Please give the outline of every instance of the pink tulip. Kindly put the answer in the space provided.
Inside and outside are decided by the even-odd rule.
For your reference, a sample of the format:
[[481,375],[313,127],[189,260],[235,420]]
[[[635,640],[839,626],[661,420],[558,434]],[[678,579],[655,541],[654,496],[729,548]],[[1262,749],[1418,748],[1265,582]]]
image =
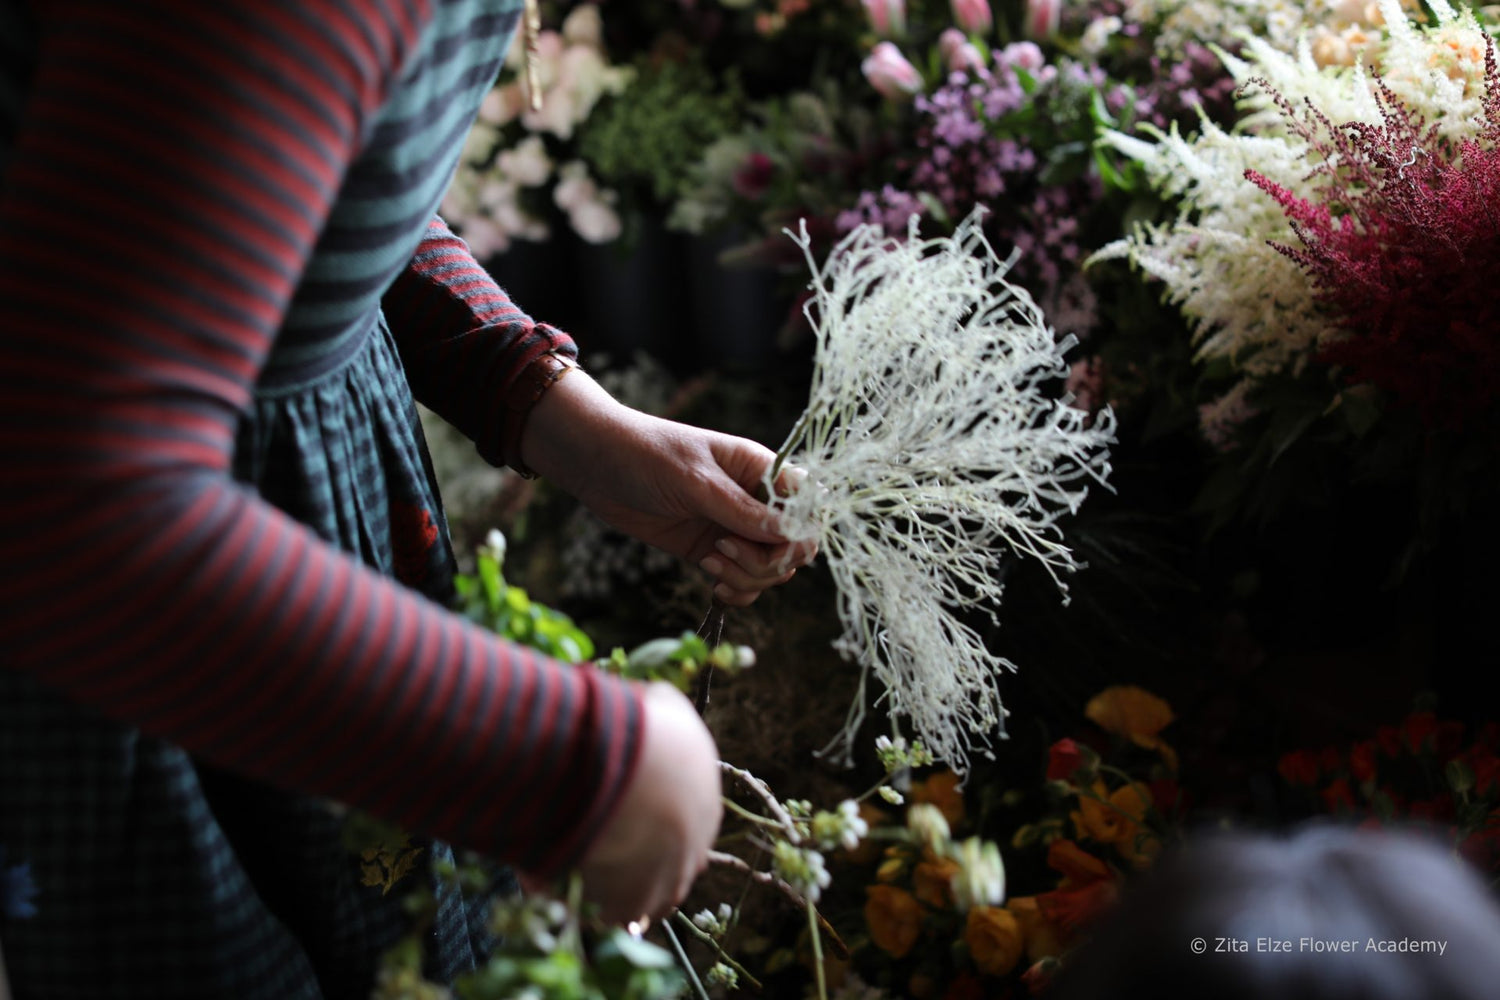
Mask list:
[[887,99],[897,99],[915,94],[922,89],[923,83],[921,76],[912,64],[906,60],[897,47],[888,40],[877,44],[862,64],[863,74],[875,89]]
[[904,35],[906,30],[906,17],[905,0],[861,0],[873,28],[880,36],[889,38]]
[[996,56],[997,64],[1023,70],[1034,76],[1038,74],[1046,64],[1045,57],[1041,50],[1034,42],[1022,41],[1005,46]]
[[989,32],[993,26],[993,15],[988,0],[951,0],[952,13],[958,26],[967,33],[984,35]]
[[964,72],[978,69],[984,67],[984,60],[977,47],[968,41],[968,37],[961,31],[956,28],[948,28],[942,32],[938,40],[938,48],[948,72]]
[[1062,0],[1027,0],[1026,19],[1026,33],[1034,38],[1049,38],[1057,32],[1060,24]]

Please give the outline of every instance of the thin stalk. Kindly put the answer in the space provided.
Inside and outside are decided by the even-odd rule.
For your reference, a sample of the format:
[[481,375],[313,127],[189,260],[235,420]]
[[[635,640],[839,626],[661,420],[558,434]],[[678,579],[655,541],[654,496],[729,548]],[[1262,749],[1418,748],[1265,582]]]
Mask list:
[[[777,889],[798,907],[811,905],[809,899],[789,884],[770,873],[755,869],[742,859],[735,855],[717,851],[709,851],[707,857],[708,863],[723,865],[746,873],[751,880]],[[849,947],[827,921],[814,907],[816,922],[827,936],[836,956],[842,960],[850,957]]]
[[721,760],[720,769],[734,776],[760,797],[787,836],[788,840],[794,845],[801,844],[802,838],[791,816],[771,792],[766,783],[747,770],[735,766]]
[[826,977],[819,925],[819,916],[812,901],[808,900],[806,904],[816,975],[817,991],[818,1000],[827,1000],[827,990]]
[[728,809],[747,821],[780,831],[783,829],[781,823],[776,820],[756,814],[726,796],[721,800]]
[[663,921],[661,926],[671,944],[679,963],[684,969],[699,1000],[710,1000],[707,992],[670,925],[670,921]]
[[746,969],[725,951],[717,939],[701,930],[684,914],[680,910],[676,910],[673,915],[679,920],[684,927],[692,933],[702,942],[714,949],[719,960],[730,966],[756,990],[761,991],[764,985]]

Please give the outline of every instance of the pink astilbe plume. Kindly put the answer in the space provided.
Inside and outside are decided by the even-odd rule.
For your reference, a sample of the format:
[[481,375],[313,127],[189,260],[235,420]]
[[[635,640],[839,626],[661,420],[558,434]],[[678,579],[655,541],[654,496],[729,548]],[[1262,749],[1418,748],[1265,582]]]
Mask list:
[[1250,169],[1244,175],[1278,202],[1303,245],[1299,248],[1271,244],[1306,270],[1321,304],[1344,334],[1321,347],[1320,359],[1341,367],[1351,383],[1371,383],[1390,393],[1400,404],[1415,406],[1428,426],[1457,429],[1494,406],[1500,395],[1500,139],[1500,73],[1492,44],[1486,58],[1483,124],[1477,134],[1453,146],[1381,82],[1376,92],[1382,121],[1335,126],[1311,105],[1300,115],[1272,90],[1291,126],[1325,162],[1316,169],[1327,181],[1309,201]]

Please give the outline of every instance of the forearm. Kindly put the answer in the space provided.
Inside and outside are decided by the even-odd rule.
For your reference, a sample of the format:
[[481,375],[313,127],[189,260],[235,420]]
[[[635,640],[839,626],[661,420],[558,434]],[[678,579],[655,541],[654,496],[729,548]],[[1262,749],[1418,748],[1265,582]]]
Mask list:
[[383,299],[383,306],[417,398],[471,438],[486,461],[499,466],[515,460],[506,447],[514,432],[509,424],[523,417],[507,404],[528,366],[549,352],[576,358],[577,348],[569,336],[526,315],[476,262],[463,242],[438,219],[434,219],[411,263]]

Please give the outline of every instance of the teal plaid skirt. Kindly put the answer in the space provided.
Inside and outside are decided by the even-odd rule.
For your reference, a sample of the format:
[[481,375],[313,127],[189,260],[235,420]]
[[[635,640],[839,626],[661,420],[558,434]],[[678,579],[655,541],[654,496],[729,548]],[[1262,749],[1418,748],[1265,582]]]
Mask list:
[[[218,771],[170,744],[80,709],[19,672],[0,669],[0,836],[9,864],[28,863],[39,888],[35,917],[0,922],[0,941],[19,1000],[36,997],[274,1000],[367,998],[378,956],[412,927],[401,901],[422,880],[438,896],[438,916],[425,939],[429,977],[443,982],[471,967],[489,945],[478,900],[465,900],[432,875],[432,863],[453,857],[442,843],[421,843],[421,863],[389,892],[362,884],[361,862],[341,841],[343,819],[330,804]],[[316,378],[288,368],[271,373],[241,427],[236,454],[236,477],[327,541],[441,602],[449,598],[454,562],[418,419],[393,342],[383,323],[372,323],[366,335],[350,339],[343,358],[321,358]]]

